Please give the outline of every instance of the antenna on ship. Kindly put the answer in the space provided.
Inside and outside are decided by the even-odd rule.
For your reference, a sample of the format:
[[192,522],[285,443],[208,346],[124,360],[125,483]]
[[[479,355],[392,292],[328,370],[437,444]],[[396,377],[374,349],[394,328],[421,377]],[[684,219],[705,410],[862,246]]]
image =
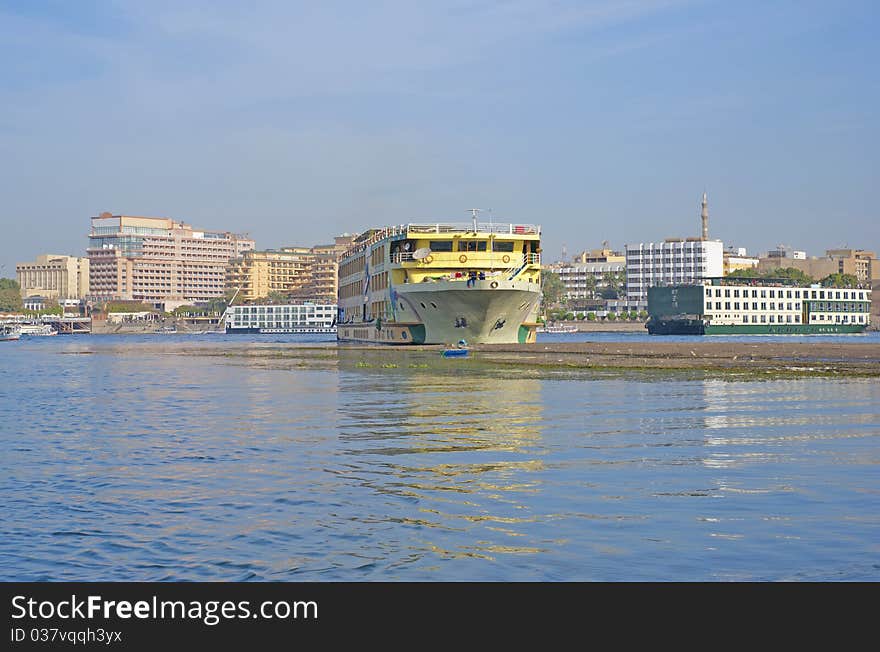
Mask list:
[[473,227],[473,231],[476,233],[478,229],[477,220],[477,213],[482,211],[491,212],[491,209],[471,208],[473,209],[467,209],[472,213]]

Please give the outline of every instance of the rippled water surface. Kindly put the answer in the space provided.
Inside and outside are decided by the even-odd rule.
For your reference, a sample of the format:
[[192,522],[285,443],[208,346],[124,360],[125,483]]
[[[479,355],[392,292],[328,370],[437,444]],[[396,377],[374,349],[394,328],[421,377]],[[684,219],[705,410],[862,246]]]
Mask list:
[[731,380],[694,373],[567,373],[482,364],[474,359],[442,359],[435,351],[340,349],[326,338],[191,336],[63,336],[0,344],[0,487],[3,497],[0,580],[805,580],[880,580],[880,382],[868,379]]

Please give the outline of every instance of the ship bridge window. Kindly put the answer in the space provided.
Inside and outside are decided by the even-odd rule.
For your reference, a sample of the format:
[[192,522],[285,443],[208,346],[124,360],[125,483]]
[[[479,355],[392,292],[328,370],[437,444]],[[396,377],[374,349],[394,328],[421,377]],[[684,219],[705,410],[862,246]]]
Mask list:
[[487,241],[483,240],[461,240],[458,244],[458,250],[464,252],[471,252],[486,251],[487,245]]
[[494,241],[492,246],[492,250],[496,252],[508,252],[512,253],[514,250],[514,241],[498,241]]
[[452,240],[442,240],[440,241],[429,241],[429,247],[432,252],[453,252],[453,244]]

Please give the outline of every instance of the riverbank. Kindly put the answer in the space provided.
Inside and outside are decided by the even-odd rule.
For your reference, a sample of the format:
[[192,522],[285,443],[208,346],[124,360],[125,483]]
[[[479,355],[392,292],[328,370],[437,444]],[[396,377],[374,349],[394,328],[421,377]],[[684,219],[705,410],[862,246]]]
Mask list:
[[162,329],[175,329],[180,333],[195,332],[202,332],[206,330],[217,330],[217,324],[187,322],[187,320],[166,318],[158,320],[144,321],[136,321],[117,323],[101,320],[93,320],[91,333],[98,335],[118,335],[129,334],[140,335],[154,333]]
[[581,321],[569,321],[557,322],[557,325],[569,327],[573,326],[577,328],[578,332],[646,332],[645,322],[636,321],[632,322],[624,321],[594,321],[585,320]]
[[880,377],[880,345],[874,343],[746,342],[721,342],[715,341],[669,342],[658,341],[633,343],[596,342],[541,343],[532,346],[510,345],[477,345],[473,347],[481,359],[502,364],[550,367],[658,369],[690,369],[719,370],[727,372],[779,372],[824,375],[851,375]]

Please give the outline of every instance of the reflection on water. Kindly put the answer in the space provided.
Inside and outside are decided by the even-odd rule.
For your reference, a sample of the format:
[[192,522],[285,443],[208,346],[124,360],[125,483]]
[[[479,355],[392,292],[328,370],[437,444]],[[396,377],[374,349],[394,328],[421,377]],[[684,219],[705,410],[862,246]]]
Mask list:
[[1,365],[17,382],[0,384],[0,483],[6,507],[0,550],[0,579],[65,579],[580,580],[878,580],[880,385],[876,380],[810,379],[736,382],[697,375],[575,374],[491,366],[478,359],[443,359],[433,351],[339,349],[316,342],[296,344],[235,340],[194,344],[186,340],[91,338],[10,347]]
[[[379,501],[384,510],[367,516],[372,522],[392,518],[418,531],[410,545],[410,559],[420,560],[426,552],[443,557],[485,557],[497,553],[538,552],[538,548],[520,545],[515,527],[532,519],[526,498],[542,490],[537,474],[543,466],[535,451],[540,450],[543,425],[541,386],[537,380],[491,379],[481,376],[439,375],[428,369],[407,373],[344,371],[339,374],[339,401],[338,424],[341,458],[338,472],[359,487],[375,492],[377,497],[394,496],[397,502]],[[391,504],[397,507],[395,516],[385,513]]]

